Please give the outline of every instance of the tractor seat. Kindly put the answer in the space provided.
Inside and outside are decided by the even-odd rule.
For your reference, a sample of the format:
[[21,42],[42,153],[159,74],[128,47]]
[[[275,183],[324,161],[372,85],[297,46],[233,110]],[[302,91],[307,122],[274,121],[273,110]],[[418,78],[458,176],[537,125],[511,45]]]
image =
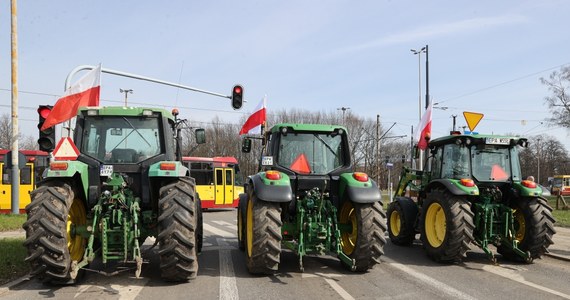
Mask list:
[[113,149],[111,153],[111,162],[114,163],[133,163],[137,162],[137,154],[136,150],[132,149]]

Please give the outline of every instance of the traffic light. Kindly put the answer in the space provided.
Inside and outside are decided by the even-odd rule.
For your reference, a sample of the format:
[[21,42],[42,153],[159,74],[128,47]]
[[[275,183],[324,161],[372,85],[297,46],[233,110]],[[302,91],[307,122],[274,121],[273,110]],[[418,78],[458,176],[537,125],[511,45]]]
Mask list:
[[232,107],[237,110],[241,108],[243,103],[243,87],[240,85],[235,85],[232,90]]
[[53,126],[42,131],[41,128],[46,120],[51,111],[54,106],[48,105],[40,105],[37,111],[39,116],[38,128],[39,130],[39,140],[38,138],[39,149],[43,151],[50,152],[54,150],[55,146],[55,127]]

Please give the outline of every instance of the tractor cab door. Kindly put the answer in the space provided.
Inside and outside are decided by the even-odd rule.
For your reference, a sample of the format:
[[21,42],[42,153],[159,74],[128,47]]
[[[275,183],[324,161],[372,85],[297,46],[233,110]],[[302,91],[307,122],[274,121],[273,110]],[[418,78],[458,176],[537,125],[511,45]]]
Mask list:
[[215,204],[217,205],[232,204],[234,199],[234,188],[233,181],[234,173],[232,168],[215,168],[215,180],[214,178],[215,186]]

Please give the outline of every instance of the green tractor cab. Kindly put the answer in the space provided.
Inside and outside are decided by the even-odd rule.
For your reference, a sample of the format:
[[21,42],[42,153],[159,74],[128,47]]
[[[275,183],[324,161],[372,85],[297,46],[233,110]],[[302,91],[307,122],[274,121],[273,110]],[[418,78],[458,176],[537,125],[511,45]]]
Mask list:
[[[299,255],[299,266],[303,271],[303,257],[310,254],[317,255],[333,254],[338,256],[345,266],[354,271],[365,271],[378,263],[385,243],[385,214],[382,207],[378,186],[365,173],[354,172],[350,156],[346,129],[342,126],[299,124],[277,124],[266,135],[267,144],[260,159],[260,172],[248,178],[245,188],[245,193],[240,195],[238,214],[238,236],[240,248],[245,251],[248,270],[252,273],[272,273],[278,270],[282,245]],[[246,140],[242,148],[247,152],[252,144]]]
[[[26,231],[25,246],[28,252],[26,259],[31,265],[31,274],[48,283],[74,283],[84,271],[88,270],[107,275],[112,275],[125,270],[134,270],[136,277],[140,276],[143,263],[141,247],[147,237],[155,237],[159,255],[161,275],[167,281],[184,281],[195,277],[198,269],[197,254],[200,250],[202,225],[200,200],[195,192],[195,183],[181,162],[180,143],[180,127],[183,122],[164,109],[123,107],[88,107],[80,109],[77,115],[73,140],[80,153],[76,160],[55,160],[46,171],[45,178],[31,194],[32,201],[26,208],[28,218],[23,226]],[[104,265],[116,266],[115,271],[91,270],[88,265],[99,257]]]
[[418,232],[427,255],[435,260],[444,262],[460,260],[470,248],[470,244],[475,243],[496,263],[496,258],[489,248],[491,244],[496,246],[498,252],[506,259],[530,262],[536,258],[540,258],[552,243],[552,236],[555,232],[553,225],[555,221],[552,215],[552,210],[542,196],[542,190],[535,181],[524,180],[521,175],[519,159],[519,149],[529,146],[526,138],[489,135],[471,135],[453,134],[429,141],[429,156],[424,170],[403,169],[401,179],[395,193],[395,199],[388,207],[388,230],[391,241],[398,245],[410,245]]

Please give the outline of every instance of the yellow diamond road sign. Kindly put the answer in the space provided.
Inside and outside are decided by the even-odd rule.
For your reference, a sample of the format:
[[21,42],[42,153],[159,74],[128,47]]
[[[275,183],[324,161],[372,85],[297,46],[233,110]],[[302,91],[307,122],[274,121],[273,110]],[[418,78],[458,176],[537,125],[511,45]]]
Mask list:
[[482,118],[483,118],[484,114],[472,112],[465,112],[467,111],[463,112],[464,117],[470,130],[470,131],[474,131],[474,130]]

